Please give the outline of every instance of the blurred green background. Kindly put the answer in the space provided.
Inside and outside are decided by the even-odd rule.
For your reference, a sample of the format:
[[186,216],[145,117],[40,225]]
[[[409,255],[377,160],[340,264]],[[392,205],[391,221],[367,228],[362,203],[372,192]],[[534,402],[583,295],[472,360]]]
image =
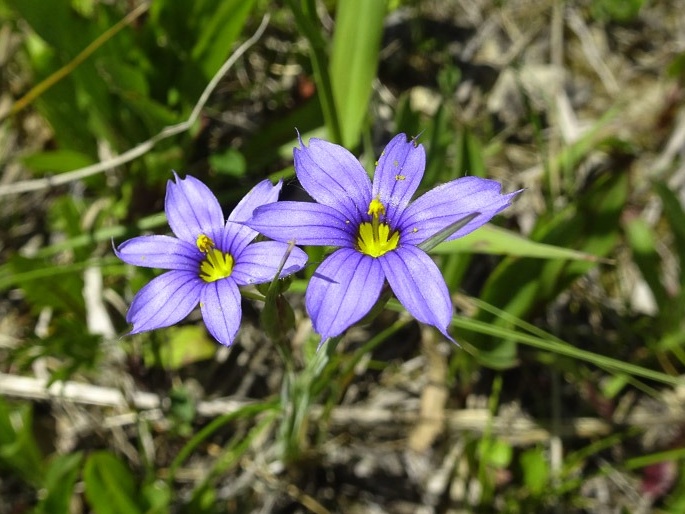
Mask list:
[[[275,3],[262,0],[0,0],[0,514],[36,513],[421,512],[685,512],[684,448],[685,176],[685,16],[678,0],[545,0],[293,0]],[[514,205],[481,231],[433,249],[457,306],[451,330],[461,349],[413,320],[393,301],[373,322],[352,328],[333,353],[315,352],[318,341],[304,312],[302,296],[312,265],[295,278],[285,296],[295,310],[295,325],[283,338],[295,355],[294,370],[285,369],[259,326],[260,303],[245,299],[242,329],[233,348],[223,349],[208,336],[198,314],[173,328],[127,337],[125,314],[133,294],[158,272],[124,265],[114,257],[111,246],[138,234],[167,232],[162,200],[172,170],[200,178],[216,192],[227,212],[259,179],[285,179],[284,198],[302,195],[291,164],[297,131],[345,145],[371,172],[382,148],[398,131],[418,136],[427,149],[427,168],[421,190],[468,174],[500,180],[505,192],[526,188]],[[321,261],[321,249],[309,249],[311,263]]]

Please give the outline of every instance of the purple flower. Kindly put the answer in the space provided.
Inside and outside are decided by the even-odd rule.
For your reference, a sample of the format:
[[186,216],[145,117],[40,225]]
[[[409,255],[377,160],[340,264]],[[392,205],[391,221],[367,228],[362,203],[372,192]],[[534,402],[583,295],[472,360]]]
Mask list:
[[372,184],[364,169],[354,156],[342,147],[319,139],[311,139],[308,147],[294,148],[294,163],[297,176],[301,184],[317,203],[284,201],[257,208],[247,225],[273,239],[281,241],[294,241],[301,245],[320,245],[341,247],[323,261],[312,278],[306,292],[306,306],[316,331],[324,338],[336,336],[366,315],[377,301],[386,280],[401,303],[417,320],[435,326],[450,340],[447,330],[452,317],[452,305],[446,284],[437,266],[419,244],[469,215],[473,218],[446,239],[450,240],[464,236],[484,224],[509,205],[518,192],[502,195],[500,183],[476,177],[464,177],[439,186],[410,202],[420,183],[425,167],[425,152],[422,145],[400,133],[391,140],[379,159]]
[[[288,244],[274,241],[251,243],[258,233],[241,223],[248,219],[257,207],[276,202],[281,188],[280,181],[275,187],[267,180],[260,182],[243,198],[225,222],[218,200],[205,184],[191,176],[181,179],[175,174],[176,182],[168,181],[165,208],[168,223],[176,237],[157,235],[136,237],[125,242],[115,249],[116,255],[125,262],[133,265],[171,270],[155,278],[135,295],[126,318],[133,326],[132,334],[169,326],[185,318],[199,303],[204,321],[209,331],[221,344],[230,345],[238,330],[241,318],[241,299],[238,286],[267,282],[273,279],[288,248]],[[285,276],[301,269],[307,261],[307,255],[298,248],[293,248],[280,275]]]

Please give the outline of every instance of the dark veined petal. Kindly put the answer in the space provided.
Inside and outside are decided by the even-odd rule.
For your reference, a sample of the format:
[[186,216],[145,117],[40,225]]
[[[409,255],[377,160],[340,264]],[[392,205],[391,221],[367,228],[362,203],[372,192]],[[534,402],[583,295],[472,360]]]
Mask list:
[[226,346],[232,343],[238,331],[241,319],[241,300],[239,291],[234,281],[229,278],[208,283],[203,289],[200,300],[202,316],[209,332],[217,341]]
[[203,234],[209,236],[215,243],[220,236],[224,223],[223,212],[215,196],[206,185],[197,179],[188,175],[185,179],[181,179],[175,174],[176,182],[168,181],[165,202],[165,211],[171,229],[178,238],[195,245],[198,235]]
[[131,265],[154,268],[194,271],[198,272],[200,263],[202,259],[202,255],[196,246],[176,238],[162,235],[136,237],[126,241],[114,249],[115,254],[123,261]]
[[313,199],[320,203],[338,210],[352,222],[359,222],[366,213],[371,199],[371,183],[366,172],[358,160],[347,150],[340,146],[320,139],[312,138],[306,147],[300,138],[301,148],[294,148],[294,166],[300,183]]
[[427,192],[409,205],[401,217],[398,227],[401,233],[400,242],[404,245],[417,245],[439,231],[467,215],[476,212],[480,214],[445,240],[450,240],[462,237],[486,223],[498,213],[510,205],[512,200],[520,191],[502,195],[500,182],[476,177],[464,177],[439,186]]
[[[265,241],[248,245],[237,258],[231,276],[239,286],[250,284],[257,284],[273,280],[280,265],[290,246],[286,243],[271,241]],[[280,277],[284,277],[296,272],[303,268],[307,261],[307,254],[298,247],[293,247],[287,260],[281,272]]]
[[246,194],[229,216],[223,231],[222,241],[218,245],[221,250],[236,256],[258,235],[258,232],[242,224],[234,223],[247,221],[253,214],[253,212],[257,207],[273,203],[277,201],[282,185],[280,180],[275,186],[267,178],[259,183]]
[[230,222],[241,222],[249,220],[256,208],[265,205],[276,202],[280,193],[283,183],[279,180],[275,186],[266,178],[250,190],[236,206],[231,213],[229,217],[223,232],[223,240],[221,244],[221,249],[234,254],[240,253],[246,245],[257,236],[258,232],[244,225],[234,224]]
[[228,221],[246,221],[251,217],[254,210],[259,206],[277,202],[282,186],[282,181],[280,181],[274,186],[269,179],[265,179],[252,188],[242,199],[228,217]]
[[343,331],[362,318],[369,312],[378,299],[384,282],[384,277],[379,260],[362,254],[354,249],[343,248],[336,251],[323,261],[311,279],[306,292],[306,307],[316,332],[320,333],[323,340],[340,335]]
[[218,245],[219,249],[225,252],[230,253],[233,257],[237,257],[249,244],[256,236],[258,232],[240,222],[236,222],[236,223],[228,221],[224,227],[221,241]]
[[316,245],[353,247],[356,235],[356,225],[335,209],[325,205],[309,202],[280,201],[272,204],[260,207],[255,210],[252,218],[245,223],[249,227],[276,241],[287,242],[293,242],[298,245]]
[[373,180],[373,198],[378,198],[386,208],[386,218],[392,226],[396,225],[399,217],[415,193],[424,174],[426,157],[423,145],[417,144],[415,140],[407,141],[406,134],[398,134],[389,142],[378,161]]
[[426,253],[414,246],[404,246],[395,251],[389,252],[379,258],[384,273],[395,295],[409,313],[419,321],[434,326],[450,340],[454,341],[447,332],[452,316],[452,305],[447,287],[438,267]]
[[132,334],[170,326],[180,321],[188,315],[198,303],[204,282],[199,277],[197,272],[181,271],[174,270],[165,273],[153,279],[135,295],[127,314],[126,320],[133,325]]

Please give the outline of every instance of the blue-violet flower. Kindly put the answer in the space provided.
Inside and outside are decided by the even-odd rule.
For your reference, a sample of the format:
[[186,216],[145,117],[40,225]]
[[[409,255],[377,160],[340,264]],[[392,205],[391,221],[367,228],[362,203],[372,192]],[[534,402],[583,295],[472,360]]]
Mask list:
[[[168,181],[165,202],[165,210],[169,225],[176,237],[157,235],[136,237],[125,242],[115,249],[116,255],[125,262],[133,265],[171,270],[152,280],[135,295],[126,318],[133,326],[132,334],[169,326],[185,318],[199,303],[203,319],[209,331],[221,344],[230,345],[236,336],[241,320],[241,298],[238,286],[272,281],[290,245],[282,242],[270,241],[251,243],[258,233],[241,223],[251,217],[255,208],[275,202],[281,189],[281,182],[274,186],[267,180],[260,182],[238,203],[226,222],[218,200],[206,185],[191,175],[182,180],[175,174],[176,182]],[[279,276],[285,276],[301,269],[307,261],[307,255],[298,248],[293,248]]]
[[300,139],[300,148],[294,148],[294,166],[301,185],[317,203],[282,201],[257,208],[246,225],[277,241],[296,241],[299,245],[319,245],[340,247],[318,267],[307,288],[305,302],[315,330],[325,339],[337,336],[368,313],[377,301],[386,280],[397,298],[417,320],[434,326],[452,341],[447,331],[452,315],[452,305],[446,284],[436,264],[418,245],[470,214],[473,218],[446,239],[451,240],[464,236],[487,222],[496,214],[508,206],[517,192],[502,195],[499,182],[475,177],[463,177],[436,187],[409,203],[419,185],[425,169],[425,151],[422,145],[400,133],[390,141],[379,159],[372,182],[358,160],[343,147],[312,137],[307,148]]

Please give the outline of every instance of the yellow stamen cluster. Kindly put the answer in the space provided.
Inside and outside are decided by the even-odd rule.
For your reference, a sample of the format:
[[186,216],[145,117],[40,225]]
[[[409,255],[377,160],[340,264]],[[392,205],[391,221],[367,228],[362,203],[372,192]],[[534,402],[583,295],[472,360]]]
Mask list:
[[369,208],[367,213],[377,219],[381,215],[385,215],[385,208],[381,201],[377,198],[375,198],[369,203]]
[[379,199],[375,198],[369,204],[368,214],[372,216],[371,222],[364,222],[360,224],[357,240],[357,249],[362,253],[375,258],[379,257],[392,250],[396,249],[399,243],[399,232],[392,232],[388,224],[380,222],[380,216],[385,214],[385,207]]
[[210,283],[230,276],[232,272],[234,263],[234,259],[229,253],[225,253],[215,248],[215,245],[211,238],[202,233],[196,240],[196,244],[199,250],[205,254],[205,258],[200,265],[200,278],[206,282]]

